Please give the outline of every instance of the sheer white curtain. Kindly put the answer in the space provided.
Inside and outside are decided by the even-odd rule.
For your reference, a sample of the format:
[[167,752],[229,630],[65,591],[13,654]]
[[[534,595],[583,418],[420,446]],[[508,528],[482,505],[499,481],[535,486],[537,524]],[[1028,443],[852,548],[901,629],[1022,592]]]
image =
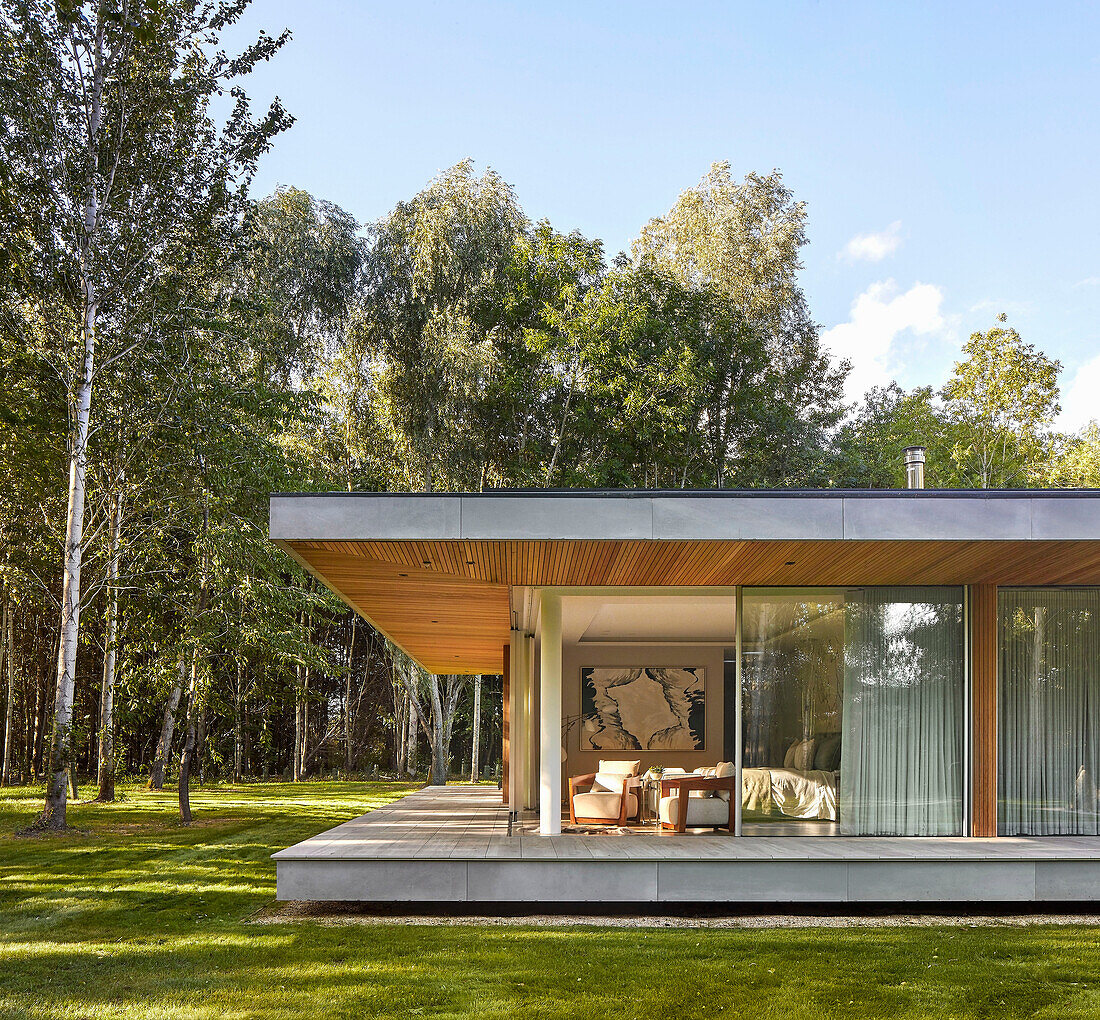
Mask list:
[[999,770],[999,831],[1003,834],[1100,834],[1097,787],[1100,770],[1100,589],[1004,589],[999,593],[1000,679],[998,762]]
[[894,587],[849,592],[845,613],[844,733],[840,778],[840,829],[847,835],[960,835],[963,815],[965,650],[961,588]]

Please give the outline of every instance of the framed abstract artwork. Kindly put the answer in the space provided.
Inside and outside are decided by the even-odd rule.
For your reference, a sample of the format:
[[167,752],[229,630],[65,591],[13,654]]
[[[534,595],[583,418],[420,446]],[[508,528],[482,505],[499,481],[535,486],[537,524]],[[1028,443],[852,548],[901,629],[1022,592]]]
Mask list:
[[705,669],[701,667],[583,667],[581,671],[582,701],[581,749],[606,750],[705,750]]

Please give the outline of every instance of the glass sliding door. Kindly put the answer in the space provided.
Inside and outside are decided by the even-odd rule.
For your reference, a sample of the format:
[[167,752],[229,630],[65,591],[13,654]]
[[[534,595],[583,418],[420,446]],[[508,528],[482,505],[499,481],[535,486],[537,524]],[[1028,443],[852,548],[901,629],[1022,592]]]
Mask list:
[[951,835],[963,832],[966,668],[962,588],[895,588],[744,590],[742,622],[742,668],[743,820],[745,825],[784,822],[792,833],[867,835]]
[[742,830],[751,833],[759,826],[788,833],[835,834],[838,820],[838,782],[841,748],[844,636],[844,594],[838,590],[762,590],[744,589],[742,604]]
[[840,769],[841,833],[856,835],[958,835],[962,833],[965,762],[965,646],[962,590],[955,588],[869,588],[849,593],[846,604],[844,687],[844,738]]
[[1100,780],[1100,589],[1001,589],[999,596],[998,832],[1005,835],[1100,834],[1097,785]]

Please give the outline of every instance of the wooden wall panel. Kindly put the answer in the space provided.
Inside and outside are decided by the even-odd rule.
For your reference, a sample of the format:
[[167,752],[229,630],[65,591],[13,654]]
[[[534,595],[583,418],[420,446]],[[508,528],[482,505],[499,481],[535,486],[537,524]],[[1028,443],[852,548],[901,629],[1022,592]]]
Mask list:
[[997,712],[998,646],[997,586],[989,584],[979,584],[970,587],[970,628],[972,705],[971,716],[972,794],[971,835],[989,837],[997,835]]

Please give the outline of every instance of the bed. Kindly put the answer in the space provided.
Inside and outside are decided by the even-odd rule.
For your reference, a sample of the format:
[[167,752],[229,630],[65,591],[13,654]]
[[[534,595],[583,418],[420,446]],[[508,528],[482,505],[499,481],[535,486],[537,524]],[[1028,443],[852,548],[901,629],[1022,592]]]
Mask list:
[[818,732],[809,737],[793,740],[785,750],[782,765],[744,768],[742,787],[742,817],[751,819],[786,818],[837,821],[837,795],[841,754],[841,734],[837,732]]
[[747,820],[785,818],[837,821],[837,793],[839,770],[779,768],[774,768],[744,768],[742,774],[742,817]]

